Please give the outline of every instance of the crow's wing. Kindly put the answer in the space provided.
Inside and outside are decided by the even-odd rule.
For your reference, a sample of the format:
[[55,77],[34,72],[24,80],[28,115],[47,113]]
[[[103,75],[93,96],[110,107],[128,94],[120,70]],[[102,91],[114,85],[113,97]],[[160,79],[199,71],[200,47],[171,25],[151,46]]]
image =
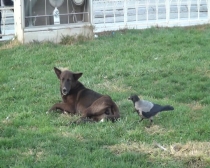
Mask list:
[[153,104],[153,106],[148,113],[146,110],[146,113],[143,109],[142,111],[142,115],[146,118],[149,118],[156,115],[156,114],[162,110],[163,106],[157,104]]
[[157,113],[161,111],[162,111],[163,108],[164,107],[158,104],[154,104],[154,105],[150,111],[152,113]]

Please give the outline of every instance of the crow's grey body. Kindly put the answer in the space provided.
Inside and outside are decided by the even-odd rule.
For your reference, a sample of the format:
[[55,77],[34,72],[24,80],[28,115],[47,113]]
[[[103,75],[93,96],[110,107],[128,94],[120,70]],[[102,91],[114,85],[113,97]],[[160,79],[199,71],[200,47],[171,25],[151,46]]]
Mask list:
[[143,100],[138,100],[140,101],[135,102],[134,107],[135,105],[135,109],[141,109],[141,111],[145,112],[149,112],[153,107],[154,106],[151,102]]
[[135,109],[136,111],[142,119],[141,118],[141,122],[143,119],[150,119],[151,124],[153,121],[153,116],[154,116],[158,113],[162,111],[166,111],[173,110],[175,109],[173,107],[169,105],[163,106],[156,104],[153,103],[145,100],[140,100],[138,96],[136,95],[134,95],[128,98],[128,99],[132,101],[134,104]]

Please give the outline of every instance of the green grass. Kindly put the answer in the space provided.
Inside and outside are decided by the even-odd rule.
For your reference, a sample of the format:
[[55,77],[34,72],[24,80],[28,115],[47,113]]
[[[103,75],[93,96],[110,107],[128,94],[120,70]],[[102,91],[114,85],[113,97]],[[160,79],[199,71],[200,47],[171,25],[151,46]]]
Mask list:
[[[78,42],[71,45],[66,45],[47,43],[33,43],[26,45],[21,45],[15,42],[0,43],[0,105],[1,109],[0,118],[0,168],[24,168],[33,167],[37,168],[50,167],[62,168],[66,167],[105,168],[122,168],[153,167],[157,168],[168,167],[172,168],[195,167],[210,167],[210,123],[209,119],[210,93],[210,25],[185,28],[153,28],[145,30],[129,30],[117,32],[113,35],[106,33],[95,40]],[[115,123],[108,122],[102,123],[92,123],[77,125],[73,124],[69,125],[69,121],[73,121],[76,117],[62,114],[46,114],[47,110],[55,103],[61,100],[59,92],[59,82],[53,70],[53,66],[60,67],[68,67],[71,71],[84,72],[80,81],[88,87],[100,93],[110,95],[119,107],[121,114],[121,120]],[[157,103],[174,105],[175,110],[171,112],[164,112],[155,117],[153,126],[148,129],[149,121],[137,122],[139,119],[136,113],[133,113],[133,104],[126,99],[133,93],[137,94],[144,99]],[[157,143],[168,150],[163,150],[155,144]]]

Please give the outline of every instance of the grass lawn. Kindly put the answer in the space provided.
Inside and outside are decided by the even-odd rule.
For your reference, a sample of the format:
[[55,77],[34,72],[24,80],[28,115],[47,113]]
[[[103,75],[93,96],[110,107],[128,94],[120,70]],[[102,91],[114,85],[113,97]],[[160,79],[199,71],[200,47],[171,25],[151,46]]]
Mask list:
[[[113,34],[106,33],[93,40],[78,42],[71,45],[66,45],[47,43],[36,43],[21,45],[16,42],[0,43],[0,148],[0,168],[42,168],[46,167],[67,168],[136,168],[140,167],[144,168],[151,167],[158,168],[167,167],[174,168],[182,167],[210,168],[210,162],[210,51],[210,25],[185,28],[153,28],[145,30],[134,30],[120,31]],[[66,67],[75,72],[84,72],[80,80],[85,86],[103,94],[109,94],[119,107],[121,114],[121,119],[115,123],[108,122],[80,124],[68,124],[79,116],[71,116],[64,114],[46,114],[47,110],[55,103],[61,100],[59,90],[59,82],[53,70],[53,66],[60,67]],[[136,94],[146,100],[165,105],[169,104],[175,107],[175,111],[164,112],[155,117],[153,127],[147,128],[149,120],[138,122],[139,118],[136,113],[133,113],[134,109],[132,102],[126,99],[132,94]]]

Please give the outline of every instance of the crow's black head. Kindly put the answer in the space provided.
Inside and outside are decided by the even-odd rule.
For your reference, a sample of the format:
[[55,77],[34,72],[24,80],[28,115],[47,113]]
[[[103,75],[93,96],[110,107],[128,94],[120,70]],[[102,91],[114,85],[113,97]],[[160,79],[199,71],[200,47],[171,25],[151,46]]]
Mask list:
[[138,96],[136,95],[132,95],[127,99],[130,100],[134,103],[140,100]]

